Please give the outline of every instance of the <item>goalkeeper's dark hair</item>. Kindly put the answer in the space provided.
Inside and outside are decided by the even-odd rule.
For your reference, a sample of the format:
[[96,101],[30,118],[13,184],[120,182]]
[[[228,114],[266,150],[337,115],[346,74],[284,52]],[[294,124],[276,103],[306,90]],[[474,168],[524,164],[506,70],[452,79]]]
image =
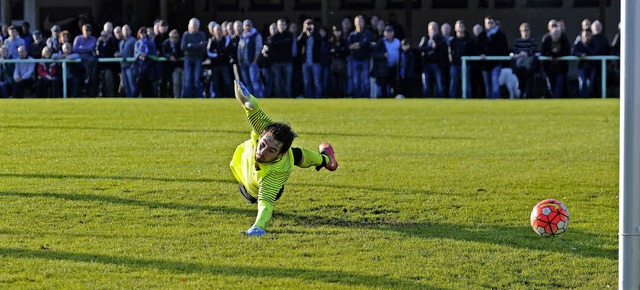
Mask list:
[[274,138],[278,141],[282,142],[282,146],[280,150],[279,154],[282,153],[287,152],[290,148],[294,139],[298,136],[291,128],[288,124],[280,122],[274,122],[265,128],[262,134],[271,133]]

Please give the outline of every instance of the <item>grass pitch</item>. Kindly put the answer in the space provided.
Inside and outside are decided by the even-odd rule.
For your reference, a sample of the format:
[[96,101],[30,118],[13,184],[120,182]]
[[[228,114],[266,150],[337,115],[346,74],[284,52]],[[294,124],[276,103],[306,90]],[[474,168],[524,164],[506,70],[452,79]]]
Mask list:
[[[236,100],[81,99],[73,100],[0,100],[0,288],[199,288],[412,289],[594,289],[617,288],[617,268],[619,100],[530,100],[510,101],[464,100],[293,100],[267,99],[260,102],[272,118],[289,122],[300,136],[293,145],[315,149],[322,140],[333,143],[340,166],[336,172],[295,169],[278,204],[266,237],[244,238],[238,232],[252,225],[257,209],[242,200],[228,165],[235,147],[249,137],[250,126]],[[529,213],[538,200],[556,198],[566,203],[572,216],[568,232],[556,238],[539,238],[529,226]]]

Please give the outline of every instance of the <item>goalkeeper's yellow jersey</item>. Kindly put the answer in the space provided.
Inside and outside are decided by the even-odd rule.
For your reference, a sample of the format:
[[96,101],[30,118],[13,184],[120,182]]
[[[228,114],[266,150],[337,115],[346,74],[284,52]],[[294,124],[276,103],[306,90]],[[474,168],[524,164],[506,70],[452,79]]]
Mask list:
[[255,157],[256,148],[259,135],[255,131],[251,131],[251,139],[245,141],[236,148],[232,161],[230,165],[236,180],[244,185],[248,192],[257,197],[265,199],[273,203],[278,193],[292,172],[294,167],[294,160],[291,148],[286,152],[282,158],[270,163],[260,163],[256,162]]
[[245,186],[247,191],[258,198],[258,213],[254,225],[259,226],[266,230],[266,226],[272,215],[273,208],[277,194],[284,185],[294,168],[294,160],[291,148],[286,152],[282,158],[269,163],[258,163],[255,159],[255,154],[258,141],[260,134],[269,124],[273,123],[272,119],[268,116],[260,109],[257,107],[252,110],[246,110],[249,120],[253,127],[251,134],[251,138],[240,144],[235,151],[230,166],[233,173],[237,181]]

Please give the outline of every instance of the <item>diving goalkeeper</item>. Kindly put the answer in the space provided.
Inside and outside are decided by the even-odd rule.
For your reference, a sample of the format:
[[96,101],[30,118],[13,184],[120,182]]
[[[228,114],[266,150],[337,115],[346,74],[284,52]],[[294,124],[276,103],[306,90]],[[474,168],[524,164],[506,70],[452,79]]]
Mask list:
[[326,142],[319,145],[319,152],[291,146],[296,135],[288,124],[274,121],[262,111],[256,99],[239,80],[235,80],[234,85],[236,99],[243,105],[249,121],[253,128],[250,139],[245,141],[236,148],[230,166],[239,186],[239,191],[250,204],[258,203],[258,213],[254,223],[248,230],[241,232],[248,236],[261,236],[266,234],[265,228],[272,216],[275,201],[279,199],[284,190],[284,185],[293,170],[294,165],[302,168],[315,167],[317,171],[324,167],[330,171],[335,171],[338,166],[332,145]]

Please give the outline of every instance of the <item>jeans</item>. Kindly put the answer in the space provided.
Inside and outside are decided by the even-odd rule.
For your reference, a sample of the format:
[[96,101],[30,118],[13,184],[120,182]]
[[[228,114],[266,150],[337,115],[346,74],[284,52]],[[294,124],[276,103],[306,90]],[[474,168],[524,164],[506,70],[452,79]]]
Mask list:
[[274,90],[273,94],[275,97],[286,98],[291,98],[291,85],[293,70],[293,63],[289,62],[285,62],[283,63],[273,63],[271,69],[273,77],[274,83]]
[[10,96],[10,94],[9,89],[11,88],[11,84],[13,84],[9,81],[1,81],[0,83],[0,87],[2,94],[2,96],[0,97],[9,98]]
[[[462,75],[462,65],[456,65],[452,64],[450,67],[450,76],[449,97],[452,98],[462,97],[461,93],[459,93],[459,89],[461,85]],[[466,90],[465,88],[467,98],[472,98],[471,72],[471,67],[467,66],[466,74],[465,79],[466,77]]]
[[262,78],[263,82],[263,93],[264,97],[272,97],[273,87],[273,76],[271,72],[271,68],[267,68],[260,68],[260,74]]
[[255,96],[259,98],[263,97],[262,88],[259,75],[259,68],[257,63],[245,64],[244,63],[240,65],[240,71],[242,80],[247,88],[253,91],[249,92]]
[[184,70],[183,93],[183,98],[192,98],[196,97],[201,98],[203,97],[203,93],[202,84],[200,80],[202,67],[201,64],[203,59],[196,57],[184,57]]
[[578,81],[579,81],[580,96],[584,98],[590,97],[594,95],[594,88],[596,72],[595,68],[591,66],[586,66],[579,69]]
[[183,68],[174,68],[172,73],[171,74],[172,79],[173,95],[174,98],[182,98],[183,86],[184,72]]
[[423,69],[423,76],[422,74],[423,82],[423,93],[424,97],[431,97],[433,89],[431,80],[433,76],[436,88],[436,93],[435,97],[440,97],[438,98],[444,97],[444,90],[442,82],[442,72],[439,65],[436,63],[425,63]]
[[565,72],[553,71],[549,71],[548,76],[549,82],[553,93],[553,97],[556,98],[563,97],[567,76]]
[[303,74],[304,94],[305,98],[318,98],[322,97],[322,88],[321,84],[322,72],[321,65],[318,63],[311,63],[313,64],[304,63],[302,68],[303,70]]
[[351,74],[351,86],[353,97],[358,98],[366,98],[370,97],[370,81],[369,77],[370,61],[368,60],[359,60],[351,59],[348,64]]
[[230,91],[233,90],[233,86],[231,78],[231,74],[227,66],[212,66],[212,72],[210,86],[211,97],[231,97]]
[[491,69],[482,71],[483,79],[485,86],[485,91],[488,98],[496,99],[501,97],[500,96],[499,77],[502,66],[498,65]]
[[137,89],[135,79],[134,72],[131,66],[127,67],[123,67],[121,70],[123,82],[123,84],[125,92],[125,96],[130,98],[136,96],[136,93]]

